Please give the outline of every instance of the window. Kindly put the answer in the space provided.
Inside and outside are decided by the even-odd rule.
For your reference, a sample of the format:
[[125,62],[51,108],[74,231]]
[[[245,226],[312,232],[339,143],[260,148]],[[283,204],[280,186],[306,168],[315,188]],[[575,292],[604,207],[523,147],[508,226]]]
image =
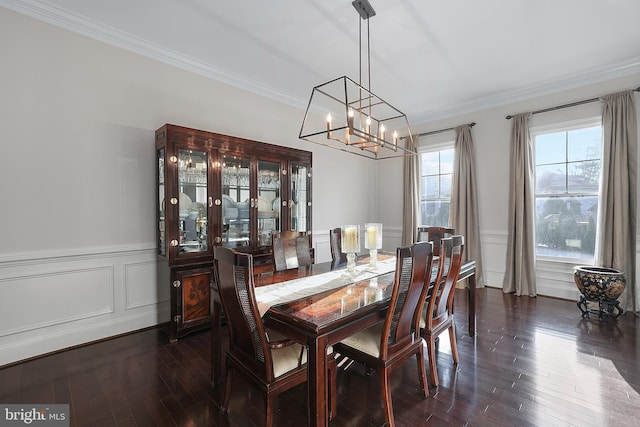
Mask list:
[[448,226],[449,222],[451,191],[453,173],[454,151],[453,147],[434,151],[425,151],[420,153],[420,196],[421,218],[421,225],[436,226]]
[[576,125],[540,131],[531,130],[535,151],[535,165],[536,185],[535,190],[536,228],[536,257],[559,257],[586,260],[593,260],[594,256],[598,208],[602,144],[602,131],[600,123],[596,120]]

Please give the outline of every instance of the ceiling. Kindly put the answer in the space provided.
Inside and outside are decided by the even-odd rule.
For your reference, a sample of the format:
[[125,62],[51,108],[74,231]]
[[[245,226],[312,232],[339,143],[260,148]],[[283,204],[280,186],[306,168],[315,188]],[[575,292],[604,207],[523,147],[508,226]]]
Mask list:
[[[419,123],[517,101],[535,96],[640,72],[640,0],[369,0],[377,14],[370,19],[371,61],[371,91],[406,113],[410,121]],[[196,0],[0,0],[0,5],[59,26],[303,109],[314,86],[343,75],[359,81],[359,16],[348,0],[255,0],[233,1]],[[363,60],[363,86],[366,86],[366,55]]]

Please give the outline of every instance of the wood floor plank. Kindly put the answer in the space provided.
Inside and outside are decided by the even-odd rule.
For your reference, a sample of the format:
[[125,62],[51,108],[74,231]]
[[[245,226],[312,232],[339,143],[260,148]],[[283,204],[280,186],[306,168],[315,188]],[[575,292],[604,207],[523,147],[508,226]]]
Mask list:
[[[626,314],[616,322],[582,319],[574,302],[541,297],[534,298],[506,295],[497,289],[482,289],[477,292],[478,321],[476,338],[467,336],[465,290],[456,291],[457,339],[460,363],[454,366],[447,335],[442,336],[436,356],[440,387],[429,389],[429,398],[421,396],[415,360],[409,361],[390,375],[396,426],[588,426],[640,426],[640,342],[637,317]],[[210,331],[196,332],[171,345],[161,329],[148,329],[124,336],[54,354],[0,369],[0,403],[70,403],[71,426],[224,426],[261,427],[264,419],[264,398],[258,388],[239,377],[234,379],[229,414],[223,415],[218,411],[222,395],[220,387],[213,389],[210,383]],[[384,425],[379,377],[357,364],[339,368],[337,389],[338,413],[330,425],[334,427],[353,426],[372,427]],[[302,384],[278,396],[274,406],[274,425],[278,427],[306,425],[307,416],[306,387]]]

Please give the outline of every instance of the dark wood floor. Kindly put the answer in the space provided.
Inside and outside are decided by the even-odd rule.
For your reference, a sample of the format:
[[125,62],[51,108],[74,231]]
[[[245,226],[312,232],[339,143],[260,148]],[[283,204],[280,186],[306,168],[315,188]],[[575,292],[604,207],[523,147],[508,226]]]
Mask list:
[[[396,424],[400,426],[640,426],[640,341],[637,330],[638,320],[634,315],[624,315],[616,322],[581,319],[576,303],[541,297],[534,298],[509,296],[496,289],[478,290],[478,334],[474,339],[467,335],[465,295],[459,289],[456,302],[460,363],[456,368],[452,363],[446,335],[442,338],[438,355],[438,368],[441,385],[425,400],[420,394],[415,363],[409,362],[392,373],[393,401]],[[71,403],[71,426],[260,426],[265,412],[260,392],[239,378],[234,385],[228,417],[219,414],[220,391],[210,387],[210,339],[208,331],[193,334],[175,344],[169,344],[166,335],[158,329],[152,329],[0,369],[0,403]],[[382,426],[384,422],[377,374],[366,375],[362,366],[354,365],[338,373],[338,415],[331,426]],[[276,426],[302,426],[307,422],[305,389],[303,385],[283,394],[277,399],[275,417]]]

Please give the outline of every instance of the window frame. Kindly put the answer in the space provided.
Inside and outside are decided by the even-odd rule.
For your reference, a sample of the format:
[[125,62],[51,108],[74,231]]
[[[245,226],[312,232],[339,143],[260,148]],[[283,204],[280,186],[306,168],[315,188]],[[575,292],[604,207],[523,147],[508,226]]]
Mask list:
[[[602,120],[601,116],[591,116],[572,120],[554,122],[530,127],[529,133],[533,150],[533,154],[534,180],[533,184],[534,188],[534,211],[537,204],[538,195],[537,190],[537,175],[536,136],[551,133],[567,132],[592,127],[600,127],[602,130]],[[577,257],[570,257],[546,255],[537,255],[537,247],[534,247],[534,253],[536,261],[558,263],[583,264],[593,264],[595,261],[595,250],[593,257],[589,258]],[[596,219],[596,228],[597,226],[597,219],[600,215],[602,199],[601,197],[602,165],[602,148],[603,141],[601,141],[600,167],[600,173],[598,191],[596,195],[598,200]],[[585,195],[586,193],[583,192],[579,193],[567,193],[562,196],[581,195]],[[540,194],[541,197],[550,196],[549,194]],[[565,164],[570,163],[565,158]],[[596,230],[596,245],[597,243],[597,228]],[[533,216],[537,219],[537,213]]]
[[[419,217],[417,222],[419,226],[433,226],[438,224],[422,224],[422,204],[423,200],[422,196],[423,192],[422,177],[423,177],[422,164],[422,154],[437,152],[450,149],[454,151],[454,163],[455,161],[455,135],[451,136],[442,136],[440,141],[433,143],[426,143],[418,144],[418,207]],[[450,226],[451,220],[451,212],[450,210],[448,221],[444,226]],[[453,176],[456,172],[453,169],[451,173],[452,177],[452,185],[453,183]],[[451,203],[451,197],[447,200]],[[423,199],[427,201],[432,199]],[[446,199],[438,199],[442,201]]]

